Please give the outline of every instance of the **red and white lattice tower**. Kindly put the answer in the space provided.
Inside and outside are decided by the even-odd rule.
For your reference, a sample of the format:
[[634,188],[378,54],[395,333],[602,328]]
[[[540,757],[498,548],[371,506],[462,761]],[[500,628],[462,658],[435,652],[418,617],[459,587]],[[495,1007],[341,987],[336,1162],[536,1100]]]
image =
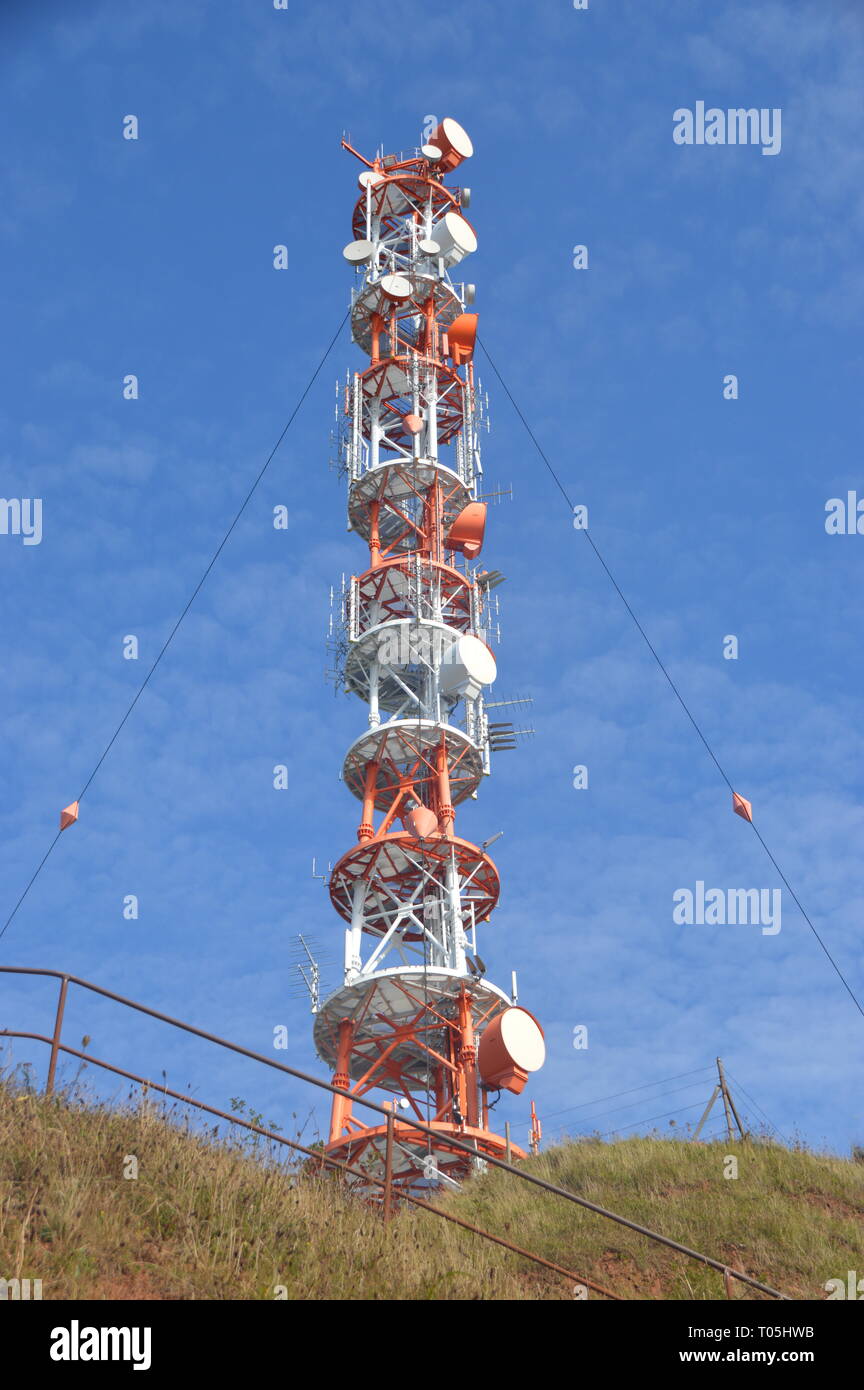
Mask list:
[[[496,677],[496,661],[489,647],[489,591],[500,576],[475,565],[483,543],[486,507],[478,498],[482,412],[472,364],[478,316],[465,310],[475,291],[450,275],[476,247],[475,233],[463,215],[468,191],[445,186],[444,178],[473,153],[470,139],[457,123],[447,118],[420,150],[366,160],[343,139],[343,145],[364,164],[346,259],[356,270],[351,315],[353,339],[370,361],[347,382],[340,432],[340,464],[347,475],[349,528],[369,546],[368,567],[344,586],[341,683],[368,707],[367,726],[346,751],[342,777],[362,806],[356,844],[334,865],[329,884],[332,903],[345,922],[344,983],[318,1008],[314,1044],[343,1094],[334,1097],[327,1152],[373,1173],[383,1172],[386,1125],[368,1125],[351,1100],[375,1089],[395,1095],[393,1175],[396,1186],[417,1187],[464,1178],[487,1155],[504,1156],[505,1140],[489,1129],[489,1100],[503,1088],[518,1093],[544,1059],[543,1032],[531,1015],[488,979],[477,955],[477,932],[499,900],[499,875],[487,852],[455,832],[456,807],[476,795],[497,742],[509,747],[507,734],[487,718],[483,693]],[[409,1126],[411,1112],[435,1130],[434,1140]],[[451,1137],[472,1146],[474,1159],[451,1147]]]

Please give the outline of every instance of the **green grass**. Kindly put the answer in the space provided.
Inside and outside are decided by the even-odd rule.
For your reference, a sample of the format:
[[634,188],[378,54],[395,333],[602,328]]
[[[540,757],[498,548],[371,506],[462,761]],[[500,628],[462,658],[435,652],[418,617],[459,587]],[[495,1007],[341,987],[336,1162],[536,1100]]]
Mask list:
[[[404,1208],[386,1229],[377,1211],[346,1194],[337,1178],[303,1173],[271,1158],[264,1147],[189,1130],[148,1102],[128,1109],[83,1102],[72,1093],[49,1098],[0,1082],[0,1277],[42,1279],[44,1299],[272,1299],[281,1285],[290,1299],[573,1299],[574,1284],[425,1212]],[[640,1138],[611,1143],[588,1141],[561,1145],[527,1161],[526,1169],[754,1276],[796,1298],[825,1298],[823,1283],[855,1269],[864,1277],[864,1164],[757,1141],[730,1145]],[[725,1299],[722,1276],[611,1222],[491,1169],[439,1203],[448,1209],[630,1299]],[[738,1179],[723,1178],[726,1154],[739,1158]],[[123,1178],[129,1155],[137,1159],[138,1179]],[[736,1297],[760,1296],[738,1285]]]

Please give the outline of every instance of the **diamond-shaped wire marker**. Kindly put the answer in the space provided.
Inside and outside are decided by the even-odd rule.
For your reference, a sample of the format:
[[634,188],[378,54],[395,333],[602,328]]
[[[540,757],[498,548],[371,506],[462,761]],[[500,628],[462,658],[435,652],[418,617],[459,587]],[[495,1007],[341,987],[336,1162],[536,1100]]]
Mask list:
[[750,801],[733,791],[733,811],[748,822],[752,823],[752,806]]
[[61,811],[60,818],[60,830],[63,831],[77,821],[79,813],[79,802],[76,800]]

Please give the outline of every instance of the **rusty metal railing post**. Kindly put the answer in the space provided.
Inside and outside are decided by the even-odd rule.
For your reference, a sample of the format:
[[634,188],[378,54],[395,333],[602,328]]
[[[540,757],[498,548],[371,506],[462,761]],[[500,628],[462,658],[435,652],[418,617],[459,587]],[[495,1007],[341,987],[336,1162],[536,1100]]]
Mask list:
[[64,975],[61,981],[54,1028],[48,1072],[45,1091],[46,1095],[52,1094],[54,1085],[58,1053],[62,1029],[68,983],[68,977]]
[[392,1184],[393,1162],[394,1118],[392,1112],[387,1115],[383,1206],[383,1219],[385,1224],[390,1220],[392,1212]]

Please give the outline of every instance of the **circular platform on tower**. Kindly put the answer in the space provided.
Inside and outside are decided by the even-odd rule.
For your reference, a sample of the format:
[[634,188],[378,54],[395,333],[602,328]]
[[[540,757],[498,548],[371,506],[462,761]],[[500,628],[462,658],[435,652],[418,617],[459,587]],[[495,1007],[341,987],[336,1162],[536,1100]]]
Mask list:
[[[463,311],[462,301],[449,282],[440,279],[434,274],[407,267],[399,272],[410,288],[407,298],[399,303],[397,310],[397,335],[403,343],[417,345],[425,328],[425,308],[431,299],[434,305],[434,316],[440,329],[446,330]],[[351,331],[355,343],[370,356],[372,352],[372,318],[376,313],[388,322],[394,308],[393,297],[387,293],[386,277],[365,284],[355,293],[351,313]],[[379,355],[383,358],[389,357],[396,347],[391,341],[389,331],[381,331],[379,342]]]
[[349,491],[348,510],[350,528],[368,542],[371,534],[370,504],[379,501],[379,528],[382,545],[388,548],[399,547],[405,554],[419,548],[426,492],[436,483],[442,490],[442,522],[446,531],[473,498],[473,493],[455,471],[439,461],[427,458],[401,458],[380,463],[352,481]]
[[369,569],[355,579],[358,607],[356,635],[362,635],[378,623],[416,617],[430,619],[437,613],[445,624],[462,632],[467,631],[471,623],[471,598],[473,585],[468,576],[450,565],[415,554],[401,555],[382,560],[374,569]]
[[[369,181],[373,222],[380,222],[379,232],[382,238],[393,236],[404,224],[403,220],[408,214],[416,212],[424,219],[430,210],[434,222],[450,211],[459,211],[459,204],[455,192],[444,185],[441,181],[415,170],[402,170],[389,174],[373,174]],[[364,186],[363,194],[356,203],[352,220],[353,233],[356,238],[365,238],[367,226],[367,194]],[[410,246],[410,235],[406,228],[405,240]]]
[[[504,1138],[487,1130],[438,1121],[428,1123],[435,1135],[428,1135],[414,1129],[400,1117],[394,1125],[392,1167],[394,1189],[419,1195],[453,1183],[460,1184],[474,1172],[482,1169],[484,1157],[492,1157],[503,1160],[507,1159],[507,1146]],[[387,1124],[356,1132],[325,1146],[328,1155],[361,1170],[362,1174],[348,1175],[347,1181],[357,1195],[362,1194],[372,1200],[381,1200],[386,1158]],[[520,1161],[527,1156],[524,1150],[511,1143],[510,1162]],[[468,1155],[447,1142],[452,1139],[470,1147],[474,1152]]]
[[392,924],[404,904],[404,921],[397,929],[403,941],[423,940],[423,888],[435,884],[445,888],[448,871],[452,869],[462,910],[468,916],[463,928],[469,931],[472,919],[477,923],[487,920],[497,904],[500,892],[500,881],[496,865],[480,847],[459,838],[447,839],[438,832],[434,838],[420,842],[414,835],[404,830],[356,843],[334,866],[330,879],[330,896],[336,910],[348,923],[352,920],[355,886],[359,880],[366,885],[363,907],[363,927],[367,933],[382,936]]
[[452,805],[457,805],[476,791],[484,775],[483,751],[462,729],[430,720],[419,720],[415,717],[390,720],[361,734],[349,748],[343,764],[342,776],[345,784],[362,803],[364,796],[367,764],[374,762],[378,764],[375,789],[375,808],[386,811],[400,788],[409,783],[419,786],[429,782],[437,782],[438,774],[436,758],[443,739],[446,750]]
[[420,696],[427,683],[430,670],[438,670],[453,647],[465,633],[443,623],[411,618],[382,623],[350,643],[345,659],[344,686],[347,692],[356,694],[365,702],[370,701],[373,663],[378,662],[377,689],[379,709],[394,713],[403,708],[406,702],[406,689]]
[[505,992],[486,980],[446,969],[403,966],[359,977],[337,990],[324,1001],[315,1018],[313,1038],[319,1057],[333,1070],[336,1064],[339,1024],[346,1019],[355,1023],[349,1075],[353,1083],[368,1075],[371,1087],[403,1094],[405,1089],[427,1090],[434,1060],[431,1050],[448,1057],[451,1024],[455,1025],[459,997],[464,989],[468,994],[474,1026],[479,1036],[490,1017],[511,1003]]

